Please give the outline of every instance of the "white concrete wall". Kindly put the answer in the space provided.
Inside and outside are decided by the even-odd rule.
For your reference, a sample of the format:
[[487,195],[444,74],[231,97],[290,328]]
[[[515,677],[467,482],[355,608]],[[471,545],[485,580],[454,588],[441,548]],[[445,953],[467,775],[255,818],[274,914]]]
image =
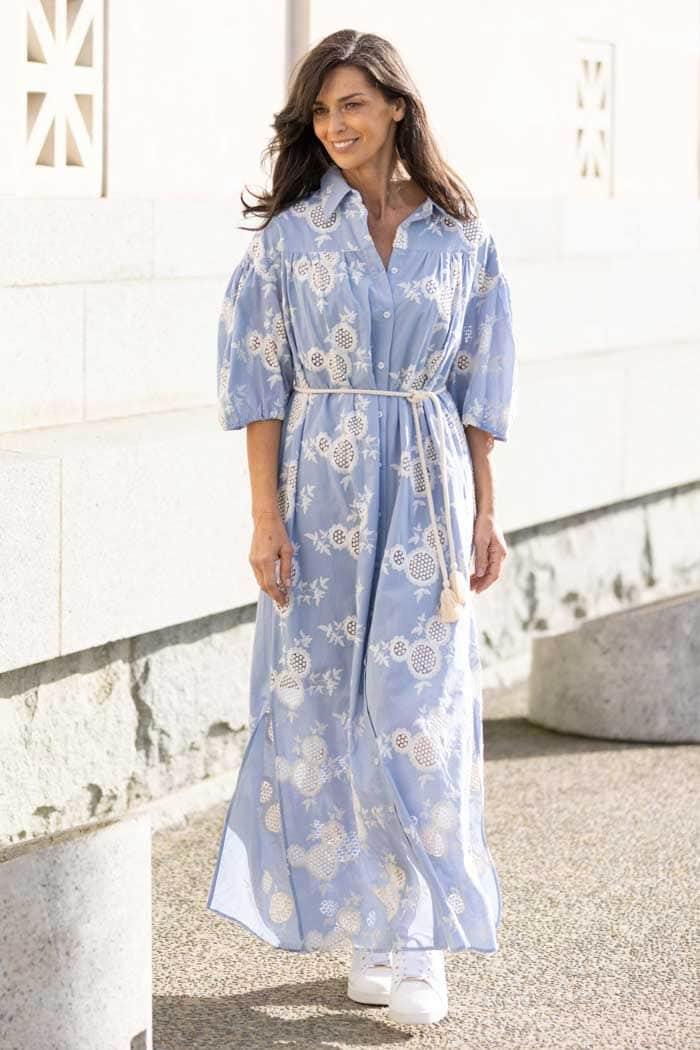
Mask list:
[[[20,163],[1,166],[0,190],[0,492],[0,672],[255,601],[258,589],[247,563],[249,504],[242,442],[220,431],[214,404],[216,327],[224,285],[249,236],[235,227],[242,222],[239,194],[245,183],[255,190],[266,183],[258,164],[273,111],[281,106],[284,85],[285,5],[279,0],[259,8],[219,3],[206,13],[185,2],[120,0],[107,6],[105,75],[106,197],[69,198],[57,183],[57,196],[38,195],[22,180]],[[23,63],[23,3],[0,6],[0,125],[18,155],[23,112],[15,78]]]
[[[105,198],[25,198],[15,165],[4,167],[0,185],[0,489],[11,496],[0,505],[0,672],[253,601],[258,592],[247,562],[249,526],[244,434],[220,432],[215,410],[215,333],[222,288],[249,235],[238,230],[240,189],[267,181],[257,166],[285,92],[285,5],[279,0],[261,5],[124,0],[109,5],[105,31]],[[511,285],[520,356],[519,407],[510,442],[495,450],[502,526],[506,531],[670,487],[699,477],[700,418],[694,406],[700,375],[700,251],[698,213],[698,10],[691,2],[591,5],[444,4],[444,17],[436,20],[435,7],[393,2],[376,5],[311,4],[311,44],[347,23],[385,35],[397,45],[416,81],[443,150],[471,188],[496,235]],[[577,41],[582,37],[614,43],[613,195],[594,196],[577,183],[573,153]],[[18,3],[0,7],[0,127],[16,130],[18,100],[11,73],[17,61]]]

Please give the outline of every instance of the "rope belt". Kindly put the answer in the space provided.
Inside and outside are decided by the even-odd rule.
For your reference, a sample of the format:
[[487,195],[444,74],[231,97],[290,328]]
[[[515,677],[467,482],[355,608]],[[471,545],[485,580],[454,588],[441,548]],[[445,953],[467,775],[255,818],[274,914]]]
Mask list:
[[[400,396],[410,399],[412,408],[420,460],[426,487],[429,512],[443,583],[438,616],[441,622],[453,622],[459,618],[459,605],[466,604],[468,593],[465,576],[458,570],[453,537],[447,479],[443,412],[438,396],[439,391],[429,390],[388,390],[351,387],[311,387],[294,383],[294,389],[309,395],[336,393],[367,394],[386,396]],[[440,437],[440,467],[451,567],[448,571],[438,529],[418,413],[418,403],[428,398],[432,399],[437,408]]]

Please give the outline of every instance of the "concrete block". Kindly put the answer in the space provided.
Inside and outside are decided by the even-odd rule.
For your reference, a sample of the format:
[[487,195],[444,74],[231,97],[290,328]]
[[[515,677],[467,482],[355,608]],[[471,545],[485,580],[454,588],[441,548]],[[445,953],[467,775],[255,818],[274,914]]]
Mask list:
[[0,286],[73,283],[148,277],[152,276],[152,202],[147,200],[89,199],[17,199],[0,197],[0,242],[4,246],[0,258]]
[[[63,644],[66,652],[182,622],[256,601],[258,586],[242,555],[251,512],[243,513],[244,498],[249,498],[241,480],[242,463],[223,432],[217,433],[215,412],[207,408],[116,421],[113,445],[98,457],[79,447],[63,457]],[[101,432],[107,424],[93,424]]]
[[87,419],[96,420],[109,417],[211,404],[215,390],[215,351],[218,320],[226,279],[191,279],[121,282],[86,286],[85,355],[85,414]]
[[130,691],[128,652],[115,647],[115,660],[105,667],[104,653],[97,649],[75,655],[61,665],[59,674],[48,663],[6,676],[7,695],[0,706],[0,759],[3,771],[3,790],[0,794],[0,843],[51,833],[96,817],[115,816],[120,810],[136,763],[139,716]]
[[[208,407],[0,434],[0,449],[21,456],[48,457],[61,473],[61,653],[68,653],[255,602],[259,589],[246,558],[250,540],[250,496],[243,431],[233,434],[220,430],[215,407]],[[21,607],[23,618],[33,615],[33,604],[25,601]]]
[[[652,256],[641,250],[636,254],[538,258],[508,262],[509,234],[501,239],[504,256],[504,269],[509,279],[520,354],[524,360],[555,360],[595,353],[601,355],[623,350],[632,354],[657,353],[653,376],[658,377],[660,368],[667,377],[666,355],[677,344],[700,339],[700,312],[696,309],[700,294],[700,254],[695,250],[679,250],[679,254],[657,253]],[[673,301],[673,310],[659,309],[662,301]]]
[[[267,139],[272,112],[279,107],[284,91],[285,63],[285,6],[282,0],[272,0],[263,6],[219,3],[211,10],[216,23],[198,16],[196,7],[158,0],[144,4],[110,4],[107,11],[109,56],[106,72],[109,113],[110,160],[108,174],[110,194],[156,198],[239,194],[242,170],[259,183],[259,156]],[[264,50],[265,77],[261,74],[261,46]]]
[[261,220],[250,217],[244,223],[240,199],[236,196],[213,198],[160,198],[154,201],[154,277],[161,278],[192,276],[213,276],[223,280],[224,287],[228,276],[245,251],[250,233],[236,228],[240,225],[257,226]]
[[645,510],[646,534],[640,563],[650,585],[656,586],[661,580],[669,593],[681,593],[694,589],[698,584],[700,561],[698,557],[698,524],[700,520],[700,485],[697,484],[673,491],[664,498],[650,500]]
[[[587,257],[600,263],[602,256],[627,256],[635,265],[648,260],[649,254],[681,256],[697,252],[698,246],[695,228],[698,212],[697,203],[690,197],[664,196],[660,186],[655,205],[663,216],[663,221],[655,222],[649,220],[648,200],[633,195],[629,197],[587,198],[583,195],[564,197],[560,201],[558,231],[559,235],[558,254],[569,257]],[[683,268],[677,269],[674,265],[666,276],[676,278]],[[697,276],[688,271],[685,278],[697,282]],[[657,278],[665,276],[655,269],[651,274]]]
[[623,419],[622,408],[624,368],[614,355],[548,361],[524,362],[519,366],[519,379],[510,440],[495,449],[493,455],[499,479],[499,509],[505,527],[512,529],[557,519],[598,506],[612,504],[619,498],[622,474]]
[[0,623],[0,672],[31,662],[55,657],[60,650],[60,463],[55,459],[30,452],[23,454],[3,450],[0,444]]
[[83,289],[76,286],[58,287],[0,288],[0,316],[2,320],[0,349],[0,431],[61,424],[81,420],[83,408]]
[[0,970],[0,1024],[4,1050],[96,1050],[152,1050],[151,851],[151,826],[147,816],[134,816],[122,821],[82,826],[55,836],[11,847],[0,852],[0,938],[3,948]]
[[561,732],[629,741],[700,742],[700,591],[694,591],[584,622],[577,630],[533,639],[528,715],[532,722]]
[[0,846],[51,833],[95,819],[115,818],[137,805],[207,781],[238,765],[249,714],[249,678],[254,626],[248,609],[177,625],[131,639],[100,646],[40,664],[14,670],[2,676],[3,698],[0,704],[0,768],[3,772],[0,799]]
[[[698,407],[697,392],[700,388],[700,339],[692,343],[678,344],[664,344],[629,352],[626,356],[623,408],[624,417],[623,480],[619,497],[625,498],[644,492],[666,489],[700,479],[700,414]],[[700,286],[697,291],[696,304],[700,302]]]

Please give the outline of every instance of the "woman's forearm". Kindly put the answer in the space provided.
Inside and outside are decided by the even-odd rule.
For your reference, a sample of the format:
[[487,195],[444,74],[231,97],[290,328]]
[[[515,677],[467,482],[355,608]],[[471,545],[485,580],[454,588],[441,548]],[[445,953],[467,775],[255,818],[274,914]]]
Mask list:
[[495,514],[495,498],[493,473],[489,455],[495,443],[493,436],[488,432],[468,424],[464,429],[470,449],[474,478],[475,495],[477,514],[490,515]]
[[263,513],[277,512],[278,466],[280,439],[282,420],[278,419],[252,421],[246,426],[247,438],[247,451],[252,500],[251,505],[253,520]]

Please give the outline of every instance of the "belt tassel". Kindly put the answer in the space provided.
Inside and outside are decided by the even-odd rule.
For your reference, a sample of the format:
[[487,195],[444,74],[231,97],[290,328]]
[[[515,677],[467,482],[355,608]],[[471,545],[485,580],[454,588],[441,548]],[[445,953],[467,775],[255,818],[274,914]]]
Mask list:
[[460,604],[465,604],[468,597],[468,587],[463,573],[459,570],[453,570],[450,574],[450,586]]
[[439,620],[442,622],[453,622],[459,620],[459,603],[455,593],[451,586],[443,586],[441,593],[439,612]]

